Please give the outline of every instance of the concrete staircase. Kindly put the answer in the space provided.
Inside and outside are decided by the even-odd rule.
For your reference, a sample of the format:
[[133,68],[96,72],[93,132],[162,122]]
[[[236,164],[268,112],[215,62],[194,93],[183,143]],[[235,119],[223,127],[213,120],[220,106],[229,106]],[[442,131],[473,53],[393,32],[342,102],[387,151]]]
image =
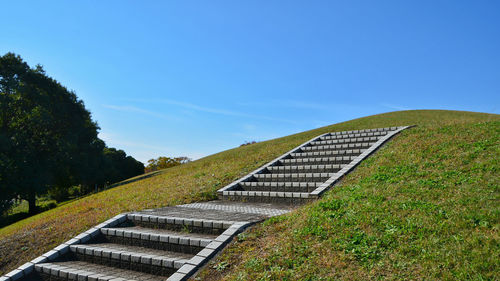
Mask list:
[[299,204],[315,199],[353,168],[361,161],[394,135],[407,127],[390,127],[392,128],[369,129],[365,130],[328,133],[317,137],[307,142],[267,164],[239,180],[234,182],[218,191],[219,199],[249,202],[258,202],[294,204]]
[[79,235],[29,263],[1,278],[1,280],[73,280],[84,281],[113,280],[184,280],[230,241],[233,236],[252,224],[272,216],[286,213],[291,208],[275,208],[266,204],[242,205],[236,202],[217,203],[205,202],[123,214],[117,216]]
[[29,280],[75,280],[79,281],[122,280],[185,280],[194,275],[202,266],[225,246],[237,234],[252,224],[273,216],[285,214],[298,205],[317,198],[360,162],[393,136],[406,127],[387,128],[331,133],[318,136],[218,191],[219,200],[175,206],[129,213],[119,215],[87,231],[64,243],[47,253],[0,278],[0,281]]

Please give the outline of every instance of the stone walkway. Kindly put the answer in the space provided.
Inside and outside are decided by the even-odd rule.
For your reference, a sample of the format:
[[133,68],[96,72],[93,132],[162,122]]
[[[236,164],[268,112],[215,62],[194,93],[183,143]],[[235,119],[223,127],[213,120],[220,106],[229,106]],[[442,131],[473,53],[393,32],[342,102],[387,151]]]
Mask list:
[[81,281],[120,280],[186,280],[193,275],[239,233],[249,226],[273,216],[283,215],[301,204],[317,198],[395,134],[409,127],[394,127],[377,129],[330,133],[316,137],[218,191],[219,200],[181,205],[141,211],[119,215],[79,235],[38,258],[0,278],[0,281],[29,280],[76,280]]

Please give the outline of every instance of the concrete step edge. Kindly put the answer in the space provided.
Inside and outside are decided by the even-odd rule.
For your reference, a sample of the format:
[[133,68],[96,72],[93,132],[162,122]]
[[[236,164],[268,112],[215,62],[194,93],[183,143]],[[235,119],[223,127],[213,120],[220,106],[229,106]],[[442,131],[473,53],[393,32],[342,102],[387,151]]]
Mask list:
[[223,196],[238,196],[259,197],[263,197],[284,198],[302,198],[306,199],[310,197],[308,192],[289,192],[257,191],[223,191]]
[[285,164],[292,163],[300,163],[319,162],[326,161],[330,162],[345,161],[351,161],[357,157],[353,155],[351,156],[346,156],[326,157],[312,157],[296,158],[284,159],[279,161],[279,163]]
[[357,143],[370,142],[374,142],[384,136],[377,137],[375,136],[373,137],[368,137],[352,138],[328,140],[322,140],[314,141],[309,144],[312,146],[318,145],[341,144]]
[[71,245],[70,248],[71,252],[85,255],[128,262],[140,264],[144,265],[159,266],[178,269],[183,265],[189,261],[189,259],[185,259],[173,257],[163,256],[153,254],[141,253],[116,249],[110,249],[110,248],[94,246],[90,245],[81,244],[79,245]]
[[329,177],[333,175],[335,173],[326,172],[320,173],[322,172],[318,172],[316,173],[283,173],[263,174],[257,174],[253,175],[254,177],[259,178],[289,178],[287,177],[296,178],[316,178]]
[[166,216],[152,215],[136,213],[127,214],[127,218],[132,221],[137,221],[160,224],[165,223],[163,224],[181,225],[198,227],[203,228],[208,228],[219,229],[223,230],[228,228],[235,223],[234,221],[212,220],[201,219],[181,218],[183,217]]
[[391,131],[382,131],[384,132],[380,132],[360,133],[351,134],[333,135],[327,135],[320,138],[320,140],[325,140],[342,139],[349,138],[368,137],[379,136],[381,137],[386,135],[386,134]]
[[214,240],[213,239],[194,237],[189,237],[189,232],[184,235],[160,234],[143,231],[139,230],[115,228],[102,228],[101,233],[108,236],[114,236],[126,238],[130,238],[137,239],[154,242],[158,242],[174,244],[194,246],[200,247],[204,247]]
[[352,156],[356,156],[364,152],[367,149],[349,149],[345,150],[337,150],[327,151],[307,152],[301,152],[291,153],[290,156],[295,158],[298,157],[320,156],[327,157],[327,155],[342,155],[349,154]]
[[[56,277],[57,278],[63,280],[75,280],[98,281],[106,281],[110,280],[117,281],[124,281],[128,279],[126,279],[117,277],[116,275],[99,273],[91,270],[83,270],[74,268],[70,266],[64,265],[64,261],[60,263],[43,263],[35,265],[35,271],[41,273]],[[110,271],[118,269],[115,267],[100,265],[101,268],[110,268]],[[125,271],[133,271],[131,270],[119,269]]]
[[360,142],[362,143],[348,144],[327,145],[310,146],[302,147],[301,150],[304,151],[328,151],[328,150],[332,151],[338,149],[345,149],[350,148],[354,149],[361,148],[368,148],[372,146],[375,142]]
[[244,186],[251,187],[256,186],[273,187],[310,187],[319,186],[324,182],[242,182],[239,184]]
[[399,129],[403,127],[386,127],[384,128],[365,129],[357,130],[333,132],[328,135],[343,135],[347,134],[364,133],[376,132],[389,131],[394,131]]
[[306,170],[311,169],[338,169],[342,168],[343,164],[308,164],[306,165],[296,165],[276,166],[271,166],[266,168],[269,170],[293,170],[302,169]]

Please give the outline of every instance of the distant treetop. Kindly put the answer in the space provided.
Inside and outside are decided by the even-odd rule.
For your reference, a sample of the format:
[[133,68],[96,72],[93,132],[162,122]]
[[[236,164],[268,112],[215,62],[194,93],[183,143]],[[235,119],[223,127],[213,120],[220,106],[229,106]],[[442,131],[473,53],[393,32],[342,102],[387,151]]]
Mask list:
[[190,162],[191,160],[190,158],[182,156],[180,157],[172,157],[174,158],[161,156],[156,159],[152,159],[148,160],[148,164],[145,169],[145,172],[151,172],[179,165]]

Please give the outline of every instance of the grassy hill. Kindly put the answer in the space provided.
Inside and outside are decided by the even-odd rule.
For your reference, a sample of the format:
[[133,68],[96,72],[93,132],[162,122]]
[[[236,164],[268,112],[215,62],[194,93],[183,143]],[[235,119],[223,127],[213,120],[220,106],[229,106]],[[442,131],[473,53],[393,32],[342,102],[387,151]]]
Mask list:
[[307,205],[288,215],[273,219],[243,235],[200,276],[205,279],[245,279],[250,280],[285,279],[294,280],[298,278],[314,280],[333,278],[353,279],[408,278],[457,278],[498,279],[500,252],[499,248],[500,206],[498,171],[500,116],[481,113],[427,110],[394,112],[361,118],[281,138],[224,151],[184,165],[168,169],[156,176],[126,184],[73,202],[0,229],[0,273],[4,273],[37,256],[77,234],[121,212],[214,199],[216,190],[309,139],[324,132],[416,124],[417,127],[402,133],[345,179],[341,185],[328,192],[321,200]]

